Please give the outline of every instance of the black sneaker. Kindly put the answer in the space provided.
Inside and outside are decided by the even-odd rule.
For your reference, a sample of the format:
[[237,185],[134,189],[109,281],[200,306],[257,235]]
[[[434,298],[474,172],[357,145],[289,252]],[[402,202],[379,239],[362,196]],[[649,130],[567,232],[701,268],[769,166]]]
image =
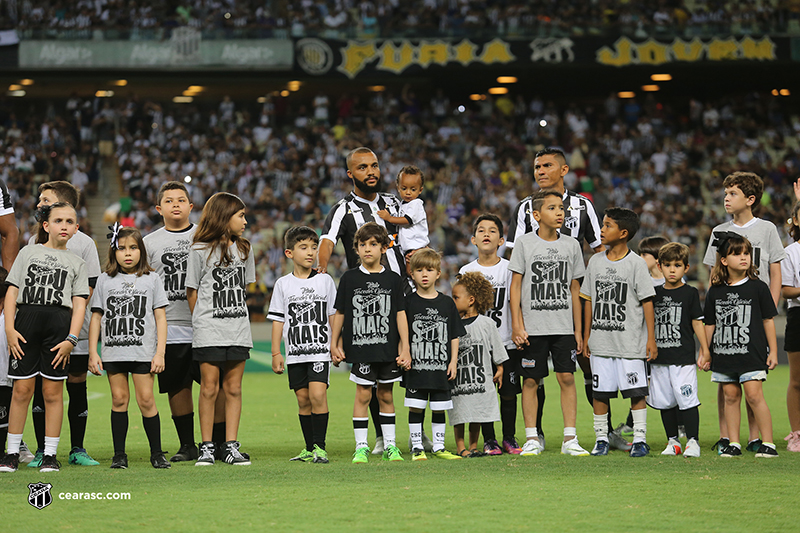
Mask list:
[[167,461],[165,457],[164,452],[160,451],[159,452],[151,453],[150,460],[152,466],[157,469],[166,469],[171,468],[171,462]]
[[240,443],[237,441],[229,441],[225,443],[225,455],[224,462],[229,464],[243,466],[251,465],[249,458],[245,458],[239,451]]
[[15,472],[18,470],[19,462],[19,453],[14,454],[6,454],[0,461],[0,472]]
[[722,454],[724,450],[730,443],[729,439],[725,438],[721,438],[712,446],[712,450],[717,452],[719,456],[720,455]]
[[756,453],[755,458],[774,458],[779,456],[776,449],[772,447],[768,446],[764,444],[761,444]]
[[168,460],[171,462],[181,462],[195,460],[199,457],[199,451],[197,446],[193,443],[190,445],[182,445],[177,453]]
[[761,447],[762,447],[763,443],[761,439],[756,439],[754,440],[749,442],[747,446],[746,445],[746,450],[752,452],[759,452]]
[[115,469],[128,469],[128,461],[126,453],[118,453],[113,456],[112,462],[110,468]]
[[199,456],[194,466],[210,466],[215,464],[215,444],[212,442],[205,442],[201,444],[199,450]]
[[740,448],[732,445],[727,445],[720,454],[720,457],[737,457],[742,456],[742,452]]
[[58,472],[61,466],[55,455],[44,455],[40,468],[40,472]]

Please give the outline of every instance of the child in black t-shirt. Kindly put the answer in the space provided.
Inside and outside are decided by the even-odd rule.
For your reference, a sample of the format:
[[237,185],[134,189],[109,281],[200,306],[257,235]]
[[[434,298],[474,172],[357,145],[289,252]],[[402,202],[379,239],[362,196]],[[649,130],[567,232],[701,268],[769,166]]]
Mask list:
[[663,245],[658,252],[657,266],[663,275],[663,284],[657,286],[654,300],[655,318],[655,335],[660,357],[651,362],[651,373],[648,405],[659,410],[669,443],[661,455],[681,455],[681,444],[679,438],[679,416],[686,429],[687,443],[683,455],[687,457],[700,457],[700,447],[698,442],[699,420],[695,348],[693,334],[697,336],[700,343],[701,356],[707,356],[707,342],[702,322],[703,314],[697,289],[684,283],[683,278],[688,268],[689,249],[686,245],[674,242]]
[[412,461],[427,460],[422,443],[422,427],[424,419],[424,411],[429,401],[432,413],[433,455],[446,459],[461,459],[444,448],[446,418],[444,411],[454,408],[451,396],[451,383],[456,376],[459,337],[466,333],[458,311],[452,298],[436,291],[435,284],[441,274],[441,260],[439,254],[428,248],[417,250],[411,257],[410,263],[411,275],[417,290],[406,297],[406,314],[408,319],[412,364],[404,379],[406,390],[404,405],[409,408],[409,426],[412,443]]
[[741,456],[741,446],[738,441],[740,433],[742,386],[747,400],[753,411],[763,440],[755,456],[761,458],[777,457],[773,436],[771,415],[763,394],[762,382],[766,380],[767,371],[777,367],[777,342],[773,318],[777,311],[768,286],[758,278],[757,270],[752,260],[752,246],[749,240],[734,232],[713,232],[718,252],[717,261],[712,271],[711,285],[706,296],[704,317],[707,337],[711,345],[710,357],[701,355],[698,365],[705,370],[712,369],[712,381],[722,384],[725,403],[725,418],[730,441],[719,456],[726,457]]
[[377,383],[377,393],[380,404],[380,421],[383,433],[385,449],[383,455],[384,460],[403,461],[402,455],[396,445],[395,430],[395,416],[392,392],[392,384],[401,379],[400,369],[409,370],[411,363],[408,341],[408,326],[403,295],[403,283],[400,277],[382,266],[381,259],[390,243],[386,229],[371,221],[363,225],[355,234],[354,245],[361,262],[361,266],[343,273],[337,292],[332,332],[331,349],[334,364],[344,361],[352,364],[350,379],[357,384],[353,419],[356,447],[352,463],[367,463],[369,452],[367,441],[368,421],[368,410],[373,384]]

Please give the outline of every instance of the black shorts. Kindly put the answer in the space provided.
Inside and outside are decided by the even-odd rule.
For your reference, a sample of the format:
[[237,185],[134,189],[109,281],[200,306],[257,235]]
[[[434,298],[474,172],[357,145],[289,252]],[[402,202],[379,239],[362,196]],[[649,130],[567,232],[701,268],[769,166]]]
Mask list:
[[349,380],[360,385],[372,386],[376,383],[391,383],[400,381],[402,378],[402,374],[395,360],[388,362],[353,363]]
[[[502,363],[503,369],[502,386],[498,390],[501,396],[516,395],[521,393],[522,389],[522,380],[520,363],[523,351],[516,348],[506,348],[508,359]],[[497,370],[497,366],[492,361],[492,369],[493,375]]]
[[84,374],[88,373],[88,367],[89,355],[77,354],[72,354],[70,357],[70,361],[68,365],[68,370],[69,374],[77,375]]
[[239,346],[229,346],[225,347],[214,347],[192,348],[193,359],[201,363],[223,363],[227,361],[242,361],[250,358],[250,352],[251,348]]
[[167,344],[165,351],[165,370],[158,375],[159,394],[174,393],[190,387],[193,380],[199,384],[200,378],[199,363],[193,359],[192,343],[182,343],[180,344]]
[[66,380],[68,373],[68,364],[63,368],[54,368],[52,364],[55,352],[49,351],[55,346],[64,341],[69,333],[71,318],[71,310],[65,307],[30,305],[19,305],[14,324],[16,329],[28,343],[19,342],[24,354],[22,359],[15,359],[10,353],[9,358],[9,379],[26,379],[40,375],[45,378],[53,380]]
[[431,411],[445,411],[453,408],[450,389],[444,390],[422,389],[411,389],[407,388],[405,393],[404,406],[425,410],[429,403]]
[[520,364],[522,377],[539,380],[549,375],[548,362],[548,355],[552,358],[555,373],[575,373],[576,350],[577,346],[574,335],[548,335],[546,336],[530,336],[528,345],[524,346],[521,351],[523,352]]
[[11,386],[0,386],[0,429],[8,428],[8,420],[13,389]]
[[307,388],[310,382],[322,382],[329,386],[330,366],[330,362],[307,362],[290,364],[286,365],[289,382],[289,388],[295,390]]
[[118,373],[141,374],[150,374],[151,362],[104,362],[103,367],[106,373]]
[[787,352],[800,352],[800,307],[793,307],[788,309],[786,322],[784,350]]

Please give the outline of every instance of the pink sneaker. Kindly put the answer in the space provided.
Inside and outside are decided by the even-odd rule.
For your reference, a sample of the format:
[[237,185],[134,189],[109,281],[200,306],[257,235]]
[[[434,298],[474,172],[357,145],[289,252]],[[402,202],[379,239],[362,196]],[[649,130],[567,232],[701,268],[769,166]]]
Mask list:
[[785,437],[785,440],[788,441],[787,447],[787,451],[792,452],[800,452],[800,431],[796,431],[791,433]]
[[503,449],[506,453],[513,454],[520,454],[522,450],[518,444],[515,438],[510,439],[504,439],[502,445],[503,443]]
[[485,442],[484,447],[484,452],[489,455],[502,455],[503,451],[496,439],[490,439]]

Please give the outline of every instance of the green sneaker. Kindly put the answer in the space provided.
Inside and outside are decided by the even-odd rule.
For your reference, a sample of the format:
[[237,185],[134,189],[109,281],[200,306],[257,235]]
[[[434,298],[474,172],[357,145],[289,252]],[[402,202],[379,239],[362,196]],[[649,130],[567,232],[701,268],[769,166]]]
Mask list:
[[33,468],[40,468],[43,460],[44,455],[43,450],[41,450],[37,449],[33,460],[29,463],[28,462],[28,467]]
[[760,439],[756,439],[754,440],[749,442],[746,448],[747,451],[754,452],[758,452],[758,451],[762,444],[762,440]]
[[314,458],[313,452],[309,451],[304,448],[298,455],[290,459],[290,461],[312,462]]
[[74,447],[71,451],[69,457],[68,463],[73,465],[90,466],[95,466],[100,463],[89,456],[85,449],[81,448]]
[[434,456],[442,459],[451,460],[462,459],[462,457],[458,455],[454,454],[444,449],[441,450],[432,452]]
[[370,451],[368,447],[359,447],[353,455],[352,463],[354,464],[363,463],[368,463],[368,458]]
[[383,456],[383,460],[394,461],[403,461],[402,453],[398,447],[394,445],[388,445],[384,451]]
[[313,463],[329,463],[328,455],[326,451],[315,444],[313,454]]
[[426,452],[422,449],[414,449],[416,450],[412,450],[412,461],[422,461],[427,460]]

